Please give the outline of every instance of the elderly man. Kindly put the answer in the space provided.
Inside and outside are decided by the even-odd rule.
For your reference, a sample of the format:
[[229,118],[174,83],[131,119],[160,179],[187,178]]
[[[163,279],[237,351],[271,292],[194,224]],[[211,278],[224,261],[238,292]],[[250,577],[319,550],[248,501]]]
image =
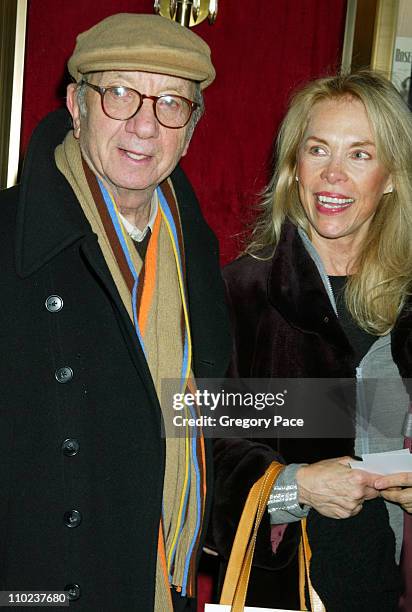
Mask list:
[[80,35],[67,67],[76,81],[67,88],[67,105],[72,118],[72,128],[62,110],[49,116],[37,129],[30,144],[20,186],[1,193],[1,272],[2,276],[0,402],[0,591],[67,591],[72,608],[86,612],[140,612],[194,609],[196,570],[209,510],[209,447],[202,438],[163,439],[161,434],[162,412],[172,409],[161,402],[161,380],[176,379],[178,389],[195,386],[195,377],[218,377],[225,372],[230,345],[218,266],[216,240],[203,219],[191,188],[177,164],[187,151],[193,130],[203,110],[201,91],[215,78],[208,46],[194,33],[159,16],[120,14],[108,18]]

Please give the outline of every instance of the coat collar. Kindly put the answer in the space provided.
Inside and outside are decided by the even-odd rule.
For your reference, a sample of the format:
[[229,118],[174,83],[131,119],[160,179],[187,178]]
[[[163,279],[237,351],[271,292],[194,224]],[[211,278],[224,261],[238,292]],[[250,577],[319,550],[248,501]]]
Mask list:
[[272,304],[290,324],[305,332],[316,333],[323,336],[330,334],[334,341],[351,351],[351,347],[340,325],[315,262],[308,252],[301,238],[295,225],[288,221],[283,225],[280,239],[273,257],[271,269],[268,281],[268,299]]
[[24,278],[36,271],[61,251],[87,234],[91,234],[91,229],[79,206],[72,204],[77,201],[69,184],[51,160],[54,160],[54,150],[63,140],[67,132],[71,128],[69,114],[65,109],[61,109],[47,116],[37,127],[32,137],[24,164],[20,186],[17,216],[16,245],[15,261],[18,274]]

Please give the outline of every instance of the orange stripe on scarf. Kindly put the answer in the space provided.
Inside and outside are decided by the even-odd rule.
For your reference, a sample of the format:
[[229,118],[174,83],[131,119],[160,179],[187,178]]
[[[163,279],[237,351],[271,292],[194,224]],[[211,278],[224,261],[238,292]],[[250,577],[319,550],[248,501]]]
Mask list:
[[170,606],[170,609],[173,610],[173,606],[171,594],[169,584],[169,579],[167,569],[166,557],[164,537],[163,530],[162,522],[161,520],[159,525],[158,542],[158,557],[160,561],[161,565],[162,573],[163,573]]
[[149,241],[144,264],[145,268],[144,285],[142,291],[138,319],[139,327],[143,338],[144,338],[148,317],[150,310],[156,285],[158,244],[159,240],[161,219],[161,213],[159,208],[154,225],[152,235]]

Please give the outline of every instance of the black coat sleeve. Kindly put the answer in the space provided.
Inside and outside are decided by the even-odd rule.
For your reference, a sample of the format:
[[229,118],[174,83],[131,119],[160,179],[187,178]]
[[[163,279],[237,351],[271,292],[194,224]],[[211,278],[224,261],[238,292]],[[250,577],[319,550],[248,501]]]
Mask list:
[[[214,545],[224,559],[228,559],[244,505],[251,487],[264,473],[268,466],[275,460],[284,463],[283,459],[270,444],[271,440],[260,441],[243,438],[222,438],[214,441],[214,462],[215,476],[211,534]],[[269,569],[278,569],[288,564],[296,553],[300,532],[300,524],[289,524],[275,556],[272,551],[270,535],[271,527],[269,513],[265,513],[259,530],[254,557],[254,566]],[[232,357],[228,372],[229,378],[238,378],[242,370],[239,366],[238,351],[240,334],[238,328],[239,322],[232,299],[230,288],[226,284],[226,294],[231,324],[233,343]]]

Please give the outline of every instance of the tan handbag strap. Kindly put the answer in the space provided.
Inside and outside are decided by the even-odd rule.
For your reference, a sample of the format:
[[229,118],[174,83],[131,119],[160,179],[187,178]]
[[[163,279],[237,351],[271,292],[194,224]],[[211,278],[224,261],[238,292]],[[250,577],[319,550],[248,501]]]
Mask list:
[[[274,461],[268,468],[265,473],[251,488],[238,526],[230,557],[220,600],[221,604],[233,606],[232,611],[237,612],[234,603],[235,597],[240,606],[238,610],[243,610],[252,562],[255,545],[257,531],[264,513],[273,486],[280,472],[284,469],[284,465]],[[251,538],[252,528],[253,533]]]
[[[304,573],[300,574],[300,576],[306,575],[306,580],[309,595],[310,605],[312,612],[327,612],[321,600],[312,585],[310,577],[310,561],[312,555],[306,529],[306,517],[301,522],[302,532],[301,553],[303,556],[303,567]],[[300,580],[300,584],[305,581]],[[303,597],[303,603],[305,601]],[[302,599],[301,604],[302,606]]]
[[[243,612],[256,542],[257,532],[264,514],[267,510],[267,505],[271,491],[280,473],[284,469],[284,465],[274,461],[267,469],[265,473],[252,487],[247,498],[237,530],[228,564],[220,600],[220,605],[230,605],[232,612]],[[302,540],[299,547],[300,589],[301,607],[305,610],[305,577],[307,582],[312,612],[325,612],[325,608],[317,594],[312,587],[309,575],[309,565],[311,553],[306,531],[306,518],[302,522]]]

